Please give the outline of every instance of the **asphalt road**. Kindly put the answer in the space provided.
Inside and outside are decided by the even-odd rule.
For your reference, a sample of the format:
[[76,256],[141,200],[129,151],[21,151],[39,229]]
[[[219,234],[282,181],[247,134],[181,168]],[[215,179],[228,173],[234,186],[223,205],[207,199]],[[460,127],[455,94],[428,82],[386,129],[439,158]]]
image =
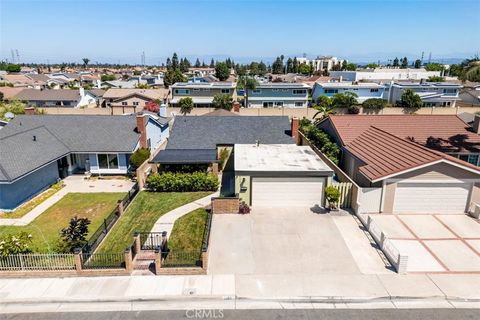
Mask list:
[[255,320],[280,319],[320,319],[324,320],[337,319],[360,320],[428,320],[432,319],[439,320],[474,319],[480,319],[480,309],[377,309],[369,310],[363,309],[359,310],[345,309],[328,310],[324,309],[293,310],[218,310],[154,311],[120,312],[91,312],[69,313],[39,313],[17,314],[0,314],[0,320],[51,320],[55,319],[70,320],[123,320],[134,319],[157,320],[166,319],[170,320],[183,319],[214,319]]

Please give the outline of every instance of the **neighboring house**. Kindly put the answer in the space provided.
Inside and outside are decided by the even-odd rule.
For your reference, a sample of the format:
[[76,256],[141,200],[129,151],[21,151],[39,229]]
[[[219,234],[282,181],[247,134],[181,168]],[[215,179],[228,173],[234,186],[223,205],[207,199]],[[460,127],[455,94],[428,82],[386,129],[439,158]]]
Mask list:
[[36,84],[35,81],[24,74],[3,74],[5,75],[0,75],[0,82],[8,83],[13,84],[14,88],[15,87],[34,88]]
[[136,88],[137,84],[138,86],[138,81],[134,80],[113,80],[111,81],[105,81],[101,83],[101,87],[104,88],[132,89]]
[[318,125],[333,138],[341,148],[340,167],[362,188],[359,200],[361,212],[412,213],[462,213],[468,210],[472,202],[480,202],[480,167],[479,169],[480,135],[470,131],[463,121],[456,116],[444,115],[409,115],[353,116],[349,115],[337,116],[333,115],[323,121]]
[[389,81],[394,80],[394,81],[401,80],[416,80],[427,79],[433,76],[441,76],[441,71],[427,71],[422,68],[418,69],[382,68],[377,68],[375,69],[368,69],[353,71],[331,71],[329,74],[330,77],[335,78],[340,78],[344,81],[374,81],[385,80]]
[[467,86],[467,84],[466,83],[465,87],[460,90],[459,97],[461,99],[461,103],[464,104],[472,106],[480,106],[480,84],[476,83],[478,84],[471,84]]
[[192,98],[195,107],[212,107],[213,98],[219,94],[229,94],[235,101],[236,97],[236,82],[222,82],[200,83],[192,83],[178,82],[171,86],[170,86],[172,97],[170,101],[170,106],[177,107],[181,98],[190,97]]
[[273,107],[280,108],[284,107],[287,108],[306,108],[308,105],[309,91],[310,87],[306,84],[300,83],[270,83],[266,83],[258,84],[254,90],[248,90],[248,107],[253,108],[269,108]]
[[342,93],[351,92],[356,94],[358,103],[362,103],[366,100],[372,98],[384,98],[385,86],[375,83],[351,82],[325,82],[327,83],[315,82],[312,92],[312,100],[315,101],[319,98],[318,97],[323,95],[325,96],[332,97],[338,93]]
[[77,172],[89,172],[96,175],[121,174],[127,174],[129,166],[129,156],[140,147],[148,147],[153,151],[169,136],[169,126],[168,119],[144,114],[124,116],[69,115],[20,115],[11,120],[0,132],[0,204],[0,208],[10,210],[15,208],[25,201],[47,188],[58,180]]
[[169,90],[164,88],[158,89],[112,89],[107,90],[103,95],[103,100],[106,103],[101,107],[129,107],[138,108],[142,111],[146,104],[151,101],[160,101],[161,104],[166,102],[167,98],[168,98]]
[[25,89],[19,92],[15,97],[17,99],[26,102],[28,106],[43,107],[74,107],[72,108],[84,107],[96,104],[97,96],[81,88],[77,90],[67,89],[46,89],[42,90],[32,89]]
[[422,81],[418,82],[392,82],[387,88],[385,92],[385,99],[387,99],[389,103],[394,104],[402,99],[401,97],[405,90],[409,89],[420,95],[425,107],[455,107],[456,102],[460,100],[459,92],[462,87],[462,85],[456,83],[440,82],[429,82]]
[[0,92],[3,93],[3,99],[9,101],[7,100],[12,100],[16,99],[16,95],[18,94],[26,88],[20,87],[0,87]]
[[163,165],[182,164],[203,164],[215,167],[219,161],[218,155],[222,149],[229,149],[232,153],[227,160],[222,180],[222,191],[228,195],[236,194],[244,201],[255,206],[278,206],[307,205],[312,207],[323,204],[323,190],[327,178],[332,176],[332,172],[314,153],[310,148],[296,146],[292,135],[298,135],[298,119],[294,119],[291,124],[287,116],[177,116],[166,148],[160,151],[151,161],[160,165],[160,171]]
[[188,74],[189,74],[196,77],[203,77],[211,75],[215,75],[216,71],[215,68],[205,67],[191,67],[190,69],[189,67]]

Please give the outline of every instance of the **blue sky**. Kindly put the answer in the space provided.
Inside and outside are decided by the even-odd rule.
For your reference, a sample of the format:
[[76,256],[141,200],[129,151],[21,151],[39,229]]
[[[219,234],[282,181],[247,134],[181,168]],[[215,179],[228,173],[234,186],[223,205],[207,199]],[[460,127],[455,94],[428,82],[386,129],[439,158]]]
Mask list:
[[78,61],[83,57],[89,57],[91,61],[139,63],[141,52],[145,51],[147,64],[159,63],[174,52],[191,57],[200,56],[206,60],[213,55],[219,56],[228,55],[238,60],[261,57],[265,60],[276,55],[329,54],[361,61],[374,61],[388,55],[406,55],[410,58],[418,58],[424,50],[426,58],[431,51],[433,57],[465,57],[480,52],[480,0],[445,0],[321,1],[309,1],[215,0],[177,1],[145,0],[128,1],[124,0],[54,0],[48,1],[0,0],[0,59],[11,59],[11,48],[19,51],[21,61],[53,62]]

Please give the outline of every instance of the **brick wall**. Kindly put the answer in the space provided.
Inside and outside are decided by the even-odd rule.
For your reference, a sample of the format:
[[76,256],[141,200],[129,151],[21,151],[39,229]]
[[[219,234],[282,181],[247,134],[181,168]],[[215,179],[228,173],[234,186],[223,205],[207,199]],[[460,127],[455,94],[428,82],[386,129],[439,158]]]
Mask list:
[[212,198],[211,205],[212,213],[215,214],[234,214],[239,213],[239,207],[240,201],[238,197],[227,197],[223,198],[217,197],[219,198]]

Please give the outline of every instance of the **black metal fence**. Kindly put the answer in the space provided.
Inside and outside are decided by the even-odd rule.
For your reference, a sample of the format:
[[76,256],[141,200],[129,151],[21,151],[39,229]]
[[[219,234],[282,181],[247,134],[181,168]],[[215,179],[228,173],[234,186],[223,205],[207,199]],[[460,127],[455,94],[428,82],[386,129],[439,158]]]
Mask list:
[[125,268],[125,261],[124,254],[120,253],[82,253],[82,269],[108,269]]
[[209,240],[212,222],[212,211],[208,212],[208,213],[203,236],[202,245],[202,252],[206,252],[208,250]]
[[124,211],[125,210],[139,191],[138,184],[135,184],[132,188],[122,200],[120,200],[118,204],[112,212],[105,218],[103,222],[99,227],[92,235],[82,249],[82,252],[87,253],[93,253],[114,225],[120,216],[120,211],[119,207],[121,203]]
[[168,252],[162,252],[162,268],[185,267],[202,267],[202,251],[170,251]]
[[140,237],[141,249],[144,250],[158,250],[162,251],[166,250],[167,243],[166,238],[167,235],[166,232],[141,232],[139,233]]

